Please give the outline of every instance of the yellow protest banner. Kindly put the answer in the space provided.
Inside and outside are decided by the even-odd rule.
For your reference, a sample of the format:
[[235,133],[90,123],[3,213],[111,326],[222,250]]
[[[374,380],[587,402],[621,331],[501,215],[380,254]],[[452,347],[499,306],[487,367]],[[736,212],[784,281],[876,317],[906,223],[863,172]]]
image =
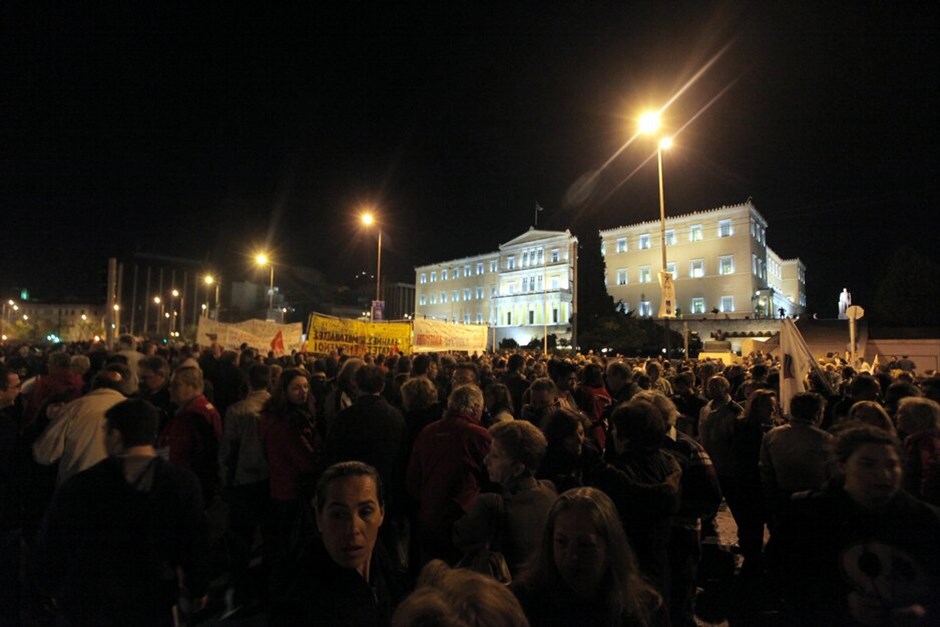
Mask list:
[[306,348],[309,353],[325,354],[342,349],[347,356],[360,357],[367,353],[376,354],[390,354],[394,352],[410,353],[412,349],[412,330],[410,322],[369,322],[352,319],[339,318],[316,313],[312,313],[309,320]]

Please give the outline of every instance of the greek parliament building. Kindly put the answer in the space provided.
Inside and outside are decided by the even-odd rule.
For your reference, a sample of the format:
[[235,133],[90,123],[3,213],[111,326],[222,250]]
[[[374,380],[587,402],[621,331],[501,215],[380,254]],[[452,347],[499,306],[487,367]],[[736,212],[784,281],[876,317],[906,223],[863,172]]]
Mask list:
[[[570,232],[531,230],[502,245],[496,252],[416,267],[415,317],[467,324],[490,324],[494,329],[496,343],[510,337],[522,345],[550,333],[562,340],[572,341],[577,289],[577,239]],[[741,204],[666,218],[667,268],[673,275],[679,317],[711,317],[716,309],[723,318],[776,318],[782,308],[787,316],[801,313],[806,305],[804,264],[798,259],[782,259],[766,245],[767,223],[750,200]],[[623,309],[645,317],[658,316],[661,292],[658,275],[662,265],[660,221],[656,220],[601,231],[601,253],[605,261],[605,289]]]
[[[667,218],[665,234],[667,270],[673,274],[676,300],[676,310],[679,315],[699,318],[716,311],[726,318],[777,318],[781,310],[788,316],[801,313],[806,306],[805,265],[798,259],[781,259],[766,243],[767,222],[749,200],[741,204]],[[605,279],[608,293],[627,311],[635,311],[638,316],[658,316],[661,293],[658,274],[662,267],[661,222],[656,220],[601,231],[601,252],[605,260]]]
[[577,239],[568,231],[548,231],[531,229],[499,247],[499,251],[416,267],[415,316],[429,319],[466,324],[489,324],[493,329],[492,343],[510,338],[523,345],[536,338],[544,338],[548,334],[555,334],[561,344],[572,340],[577,288]]

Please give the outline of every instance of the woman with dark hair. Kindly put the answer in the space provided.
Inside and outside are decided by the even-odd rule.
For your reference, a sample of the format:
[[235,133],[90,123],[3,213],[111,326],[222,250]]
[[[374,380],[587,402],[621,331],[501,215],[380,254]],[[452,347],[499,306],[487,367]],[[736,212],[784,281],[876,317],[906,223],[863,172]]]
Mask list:
[[305,535],[312,517],[308,504],[310,495],[323,468],[323,444],[316,426],[307,373],[301,369],[289,368],[282,372],[274,387],[273,395],[262,411],[261,435],[269,468],[270,493],[276,546],[270,556],[278,563],[286,559],[292,548],[302,540]]
[[805,497],[792,500],[772,538],[774,556],[778,556],[784,595],[792,615],[787,617],[791,624],[836,625],[887,625],[940,625],[940,511],[903,490],[903,468],[901,443],[892,435],[875,427],[863,426],[842,431],[834,443],[833,452],[845,478]]
[[605,386],[603,377],[604,371],[600,365],[595,363],[588,363],[581,372],[581,380],[573,395],[579,408],[589,418],[588,436],[603,450],[606,446],[606,438],[607,432],[606,417],[613,401],[610,394]]
[[484,395],[485,404],[488,416],[490,425],[513,420],[513,403],[510,391],[508,387],[501,383],[492,383],[485,388]]
[[592,441],[586,439],[584,422],[581,416],[565,409],[556,409],[547,416],[542,424],[542,428],[547,440],[547,451],[535,477],[551,481],[559,492],[584,485],[586,476],[603,464],[600,453],[595,447]]
[[593,488],[577,488],[561,494],[553,504],[536,552],[512,588],[524,609],[532,627],[580,625],[605,626],[648,626],[669,625],[668,616],[662,599],[641,577],[634,554],[626,538],[613,502],[602,492]]

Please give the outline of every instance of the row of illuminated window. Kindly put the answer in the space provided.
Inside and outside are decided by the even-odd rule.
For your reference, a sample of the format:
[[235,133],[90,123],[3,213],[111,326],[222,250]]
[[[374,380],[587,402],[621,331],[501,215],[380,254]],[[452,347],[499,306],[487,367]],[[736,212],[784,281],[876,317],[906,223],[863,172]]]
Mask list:
[[[690,300],[690,314],[705,314],[707,305],[704,297],[695,297]],[[735,311],[733,296],[720,296],[718,306],[719,312],[726,313],[731,313]],[[643,300],[638,303],[637,315],[641,317],[649,317],[653,316],[653,304],[649,301]],[[628,303],[624,303],[623,307],[626,312],[630,310]]]
[[[537,275],[529,277],[523,277],[521,281],[521,293],[538,292],[543,290],[543,275]],[[517,281],[510,281],[506,283],[506,289],[509,295],[513,295],[517,293],[518,285]],[[556,276],[549,277],[550,289],[555,290],[559,289],[560,285],[560,278]]]
[[[726,256],[720,256],[718,259],[718,275],[724,275],[733,274],[735,270],[733,254]],[[689,278],[703,278],[705,275],[705,263],[704,259],[696,259],[690,261]],[[638,283],[648,283],[653,281],[653,274],[651,266],[640,266],[638,270]],[[629,282],[629,270],[625,268],[616,269],[616,285],[627,285]],[[674,279],[680,278],[677,262],[668,262],[666,266],[667,271],[671,273]]]
[[[718,221],[717,232],[717,237],[728,237],[732,236],[734,232],[732,220],[727,219]],[[704,238],[704,227],[701,223],[689,226],[688,237],[689,242],[702,241]],[[637,247],[640,250],[650,249],[652,245],[652,237],[650,233],[645,233],[638,236]],[[622,253],[628,252],[629,249],[627,236],[615,239],[615,252]],[[678,241],[676,229],[667,229],[665,232],[665,241],[667,246],[675,245]],[[602,242],[601,247],[601,252],[602,256],[606,255],[606,242]]]
[[764,278],[766,265],[766,261],[755,254],[752,254],[752,273],[759,278]]
[[[516,320],[516,324],[527,324],[532,325],[536,324],[536,311],[532,309],[527,311],[527,318],[523,318],[521,322],[517,316]],[[559,324],[559,312],[558,308],[552,308],[551,323],[554,324]],[[512,311],[505,311],[505,321],[506,325],[512,325],[514,320]]]
[[[435,293],[428,295],[422,294],[419,298],[419,304],[422,305],[444,303],[448,303],[448,293],[442,290],[439,294]],[[463,289],[462,293],[464,301],[479,300],[484,298],[484,287],[477,287],[472,289],[468,288]],[[451,302],[457,302],[460,300],[461,290],[454,290],[451,295]],[[491,296],[495,294],[495,287],[491,291]]]
[[[468,313],[464,313],[462,323],[465,324],[484,324],[483,313],[478,313],[474,316]],[[441,316],[439,319],[435,316],[430,316],[430,320],[439,320],[445,323],[449,321],[448,316]],[[454,317],[452,321],[456,324],[458,322],[458,318]]]
[[778,279],[782,278],[782,270],[780,264],[773,259],[768,259],[767,264],[767,273],[778,278]]
[[[523,251],[520,256],[520,264],[518,267],[526,267],[544,265],[544,249],[540,248]],[[516,255],[508,255],[506,258],[506,270],[513,270],[517,268],[516,259]],[[551,263],[557,263],[560,259],[560,248],[552,248],[550,255],[550,259]]]
[[[449,269],[445,268],[440,270],[440,274],[436,271],[422,272],[419,277],[419,283],[424,284],[437,281],[439,276],[442,281],[450,279],[457,279],[462,277],[469,277],[474,275],[479,276],[484,274],[485,262],[477,262],[474,264],[466,264],[462,266],[455,266]],[[493,260],[489,262],[489,272],[498,272],[498,260]]]

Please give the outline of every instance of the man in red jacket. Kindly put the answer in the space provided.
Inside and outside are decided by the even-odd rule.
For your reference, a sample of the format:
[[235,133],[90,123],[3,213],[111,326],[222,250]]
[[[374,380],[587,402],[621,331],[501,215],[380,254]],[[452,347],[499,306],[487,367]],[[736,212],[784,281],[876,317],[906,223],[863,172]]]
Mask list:
[[193,471],[199,478],[206,504],[210,504],[218,489],[219,478],[218,465],[218,449],[222,431],[220,414],[203,393],[204,385],[201,369],[193,367],[181,367],[174,373],[170,385],[171,398],[179,409],[165,426],[159,440],[160,451],[171,463]]
[[419,434],[411,455],[406,480],[408,492],[419,501],[418,518],[418,534],[423,564],[436,557],[452,563],[459,555],[452,542],[452,525],[467,512],[479,494],[481,485],[487,481],[487,473],[483,461],[490,449],[491,437],[488,431],[480,425],[484,404],[482,392],[475,384],[457,386],[449,395],[447,410],[444,417],[426,426]]

